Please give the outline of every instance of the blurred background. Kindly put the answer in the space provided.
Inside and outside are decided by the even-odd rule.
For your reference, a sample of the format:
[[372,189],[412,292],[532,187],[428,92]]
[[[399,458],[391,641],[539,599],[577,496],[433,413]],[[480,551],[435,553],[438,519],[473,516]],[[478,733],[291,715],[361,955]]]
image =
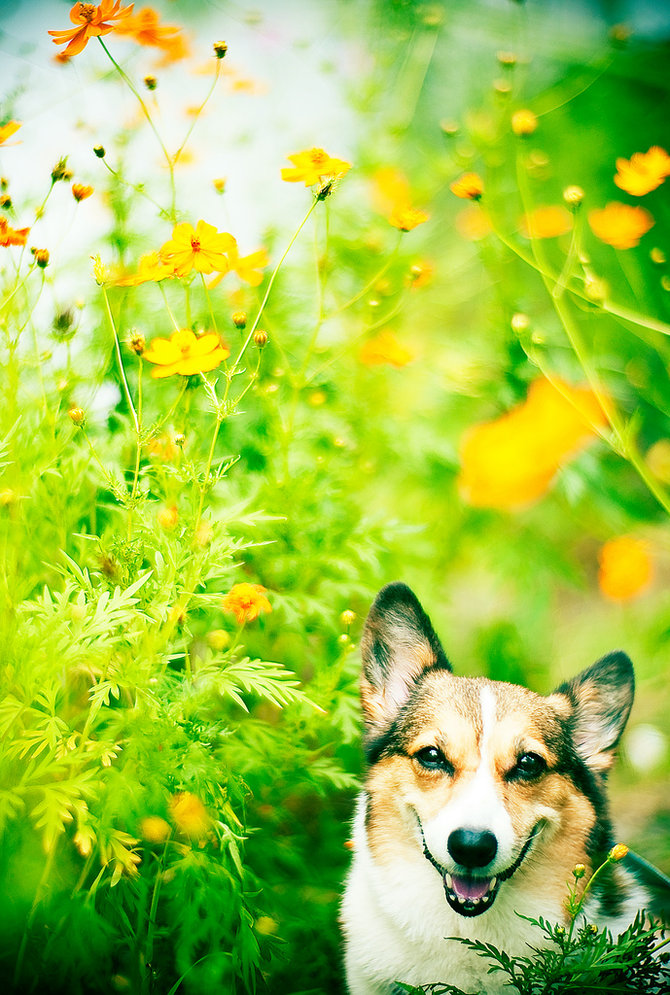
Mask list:
[[[184,920],[179,888],[163,908],[154,979],[143,991],[204,991],[342,992],[337,906],[348,861],[349,820],[361,770],[357,644],[368,606],[384,582],[404,579],[423,602],[458,673],[524,683],[543,694],[618,647],[628,652],[636,667],[636,701],[611,786],[617,837],[670,874],[669,740],[670,562],[670,211],[668,169],[642,194],[616,184],[620,161],[658,146],[670,154],[669,98],[670,9],[657,3],[370,0],[163,3],[154,4],[162,23],[180,26],[183,49],[169,53],[110,34],[104,40],[136,85],[154,75],[156,88],[141,90],[168,148],[177,148],[195,121],[187,147],[174,166],[179,217],[234,233],[243,254],[265,246],[272,262],[261,287],[223,285],[214,301],[218,313],[257,309],[271,272],[311,201],[305,186],[282,181],[287,156],[316,146],[352,164],[280,271],[262,321],[269,337],[258,380],[239,414],[222,425],[216,452],[241,457],[216,492],[212,512],[239,541],[245,574],[271,591],[273,611],[245,633],[246,653],[285,664],[322,712],[301,704],[280,710],[250,695],[247,714],[209,708],[208,719],[227,728],[232,802],[244,825],[245,898],[253,924],[243,953],[239,924],[216,936],[203,904],[195,922]],[[69,3],[0,3],[1,124],[20,120],[22,126],[0,149],[0,170],[12,199],[4,215],[50,251],[47,287],[31,310],[47,387],[89,411],[92,435],[106,451],[123,451],[124,402],[91,272],[90,255],[127,271],[169,237],[171,228],[159,210],[169,181],[155,137],[95,41],[64,65],[46,30],[68,28]],[[105,490],[85,449],[69,470],[70,501],[52,502],[47,464],[30,455],[4,469],[1,484],[7,598],[31,604],[46,583],[60,588],[54,560],[60,548],[93,573],[114,544],[114,514],[90,515]],[[101,971],[73,967],[65,942],[57,941],[27,990],[53,991],[67,974],[72,992],[133,990],[126,961],[112,953],[125,927],[112,900],[80,913]],[[3,815],[7,844],[2,869],[12,925],[1,942],[3,962],[10,963],[25,931],[41,871],[40,824],[27,810]],[[166,320],[160,295],[116,287],[109,292],[124,329],[159,335]],[[81,872],[73,847],[49,891],[43,927],[56,936],[75,906],[64,897]],[[44,218],[33,220],[60,157],[95,194],[76,205],[65,186],[55,188]],[[34,363],[27,363],[19,431],[40,433]],[[203,609],[188,622],[183,641],[199,648],[226,622]],[[637,230],[598,227],[598,213],[613,202],[634,207]],[[224,38],[228,46],[219,84],[201,115],[194,115],[213,80],[212,44]],[[110,819],[134,836],[139,815],[117,802]],[[450,186],[471,172],[483,183],[481,198]],[[591,406],[576,419],[567,384],[584,390]],[[75,314],[76,335],[59,334],[54,314]],[[213,943],[232,951],[225,964],[205,956]],[[3,772],[5,791],[17,778],[15,759]],[[141,765],[123,775],[144,784]],[[7,408],[3,434],[18,422]],[[31,885],[18,885],[23,859]],[[99,536],[96,554],[82,534]],[[148,404],[168,406],[167,392]]]

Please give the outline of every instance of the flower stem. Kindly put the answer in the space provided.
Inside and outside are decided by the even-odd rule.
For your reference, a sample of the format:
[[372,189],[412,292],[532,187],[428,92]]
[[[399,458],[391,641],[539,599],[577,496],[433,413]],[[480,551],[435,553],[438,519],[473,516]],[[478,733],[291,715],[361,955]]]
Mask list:
[[113,317],[106,288],[103,285],[102,290],[106,311],[113,334],[114,339],[116,356],[124,391],[133,420],[135,427],[135,431],[139,435],[140,428],[137,413],[133,402],[124,367],[117,328]]
[[141,95],[130,78],[116,61],[100,36],[98,36],[98,40],[106,54],[121,77],[138,101],[146,119],[150,126],[161,148],[167,164],[170,176],[171,202],[170,217],[173,221],[176,216],[175,206],[176,202],[176,194],[174,172],[174,162],[167,149],[154,123],[150,112]]

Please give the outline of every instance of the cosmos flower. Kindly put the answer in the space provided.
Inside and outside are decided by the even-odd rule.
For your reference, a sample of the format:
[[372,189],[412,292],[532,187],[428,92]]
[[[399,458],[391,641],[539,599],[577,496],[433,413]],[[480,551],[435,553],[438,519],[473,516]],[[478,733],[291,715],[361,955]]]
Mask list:
[[26,244],[27,237],[30,231],[30,228],[15,229],[9,226],[5,216],[0,216],[0,246],[6,247],[15,245],[22,246]]
[[[245,256],[240,256],[235,239],[231,236],[232,243],[227,251],[229,271],[235,272],[240,279],[252,286],[257,286],[262,282],[263,276],[261,270],[267,266],[269,262],[266,250],[262,248]],[[221,272],[207,285],[210,289],[218,285],[226,274]]]
[[653,146],[645,153],[634,153],[629,161],[621,157],[616,160],[617,173],[614,177],[615,184],[621,189],[634,196],[642,196],[655,189],[663,183],[666,177],[670,175],[670,157],[666,151],[658,146]]
[[414,358],[414,354],[402,345],[390,330],[385,330],[363,344],[359,353],[359,358],[362,363],[369,366],[388,364],[397,368],[401,368],[411,362]]
[[572,216],[564,206],[549,205],[538,207],[524,215],[521,222],[521,231],[526,238],[553,238],[564,234],[572,229]]
[[168,338],[159,337],[152,340],[148,348],[143,354],[143,359],[155,365],[152,374],[152,378],[163,378],[175,374],[190,376],[209,371],[219,366],[222,361],[230,355],[230,351],[217,334],[212,332],[198,336],[188,328],[174,333]]
[[226,273],[230,267],[226,253],[235,247],[235,241],[229,233],[218,232],[214,226],[200,220],[194,229],[190,223],[178,223],[173,229],[172,238],[161,247],[159,254],[161,262],[171,267],[175,275],[180,277],[188,275],[192,270],[207,274],[215,271]]
[[506,509],[517,508],[536,500],[545,494],[559,468],[581,449],[595,438],[598,428],[605,424],[605,416],[596,397],[590,389],[541,378],[532,383],[525,401],[495,420],[475,426],[467,434],[461,445],[461,467],[459,485],[463,499],[473,506]]
[[22,125],[22,122],[11,120],[7,122],[7,123],[0,127],[0,145],[4,145],[10,137],[12,137],[19,129]]
[[66,59],[78,54],[84,49],[91,37],[98,37],[109,33],[118,26],[111,22],[128,17],[131,14],[134,4],[121,9],[120,0],[103,0],[99,5],[88,3],[75,3],[70,12],[70,20],[76,26],[72,29],[47,31],[53,38],[54,43],[58,45],[67,43],[67,47],[59,54]]
[[72,186],[72,194],[75,200],[79,202],[91,196],[94,192],[94,188],[91,186],[79,183],[74,183]]
[[621,536],[610,540],[601,547],[599,554],[598,584],[602,593],[612,600],[621,601],[628,600],[640,594],[650,583],[653,571],[652,561],[649,552],[647,543],[628,536]]
[[637,246],[641,238],[655,224],[654,219],[648,211],[641,207],[633,206],[618,202],[610,202],[604,209],[590,211],[588,217],[589,224],[594,234],[602,241],[618,249],[627,249]]
[[332,157],[321,148],[313,148],[286,157],[294,166],[281,169],[281,178],[288,182],[304,182],[306,186],[325,183],[325,182],[342,176],[351,168],[351,164],[343,160]]
[[203,804],[198,797],[187,791],[174,795],[169,806],[170,815],[177,828],[183,833],[193,839],[201,839],[209,832],[211,820]]
[[223,610],[234,615],[239,625],[255,620],[261,612],[271,612],[272,608],[265,594],[266,589],[261,585],[243,582],[233,586],[229,592],[222,599]]
[[484,186],[481,177],[476,172],[466,172],[459,177],[450,184],[450,190],[456,196],[462,199],[476,200],[480,199],[484,191]]
[[173,267],[162,261],[158,252],[153,252],[141,256],[138,265],[137,272],[133,274],[128,274],[115,280],[116,286],[136,286],[143,283],[151,281],[157,282],[175,276]]

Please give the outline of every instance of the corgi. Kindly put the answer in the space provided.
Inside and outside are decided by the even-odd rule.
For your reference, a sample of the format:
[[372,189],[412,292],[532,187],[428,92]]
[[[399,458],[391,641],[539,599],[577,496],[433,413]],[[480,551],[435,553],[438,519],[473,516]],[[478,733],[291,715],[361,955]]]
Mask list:
[[[505,988],[505,976],[487,973],[488,962],[451,937],[478,939],[518,957],[543,940],[541,932],[515,913],[565,924],[567,888],[575,865],[585,865],[587,876],[605,860],[614,841],[606,794],[606,779],[633,703],[635,677],[630,659],[622,652],[613,652],[546,697],[520,686],[485,679],[455,676],[427,615],[413,592],[400,582],[382,588],[367,618],[361,645],[363,667],[361,685],[367,775],[354,818],[353,857],[341,908],[347,986],[351,995],[391,995],[397,982],[417,986],[441,983],[493,995]],[[619,934],[646,904],[647,894],[623,860],[595,882],[583,910],[589,921]]]

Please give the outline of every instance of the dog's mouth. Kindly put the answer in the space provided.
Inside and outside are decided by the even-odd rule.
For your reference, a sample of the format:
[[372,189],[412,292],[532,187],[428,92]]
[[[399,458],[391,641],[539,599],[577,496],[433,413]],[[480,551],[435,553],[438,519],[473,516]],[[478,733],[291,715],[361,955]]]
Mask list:
[[452,909],[464,917],[474,917],[482,914],[492,906],[502,883],[512,877],[524,861],[534,840],[541,830],[541,821],[537,823],[529,835],[517,858],[511,866],[494,876],[487,877],[468,873],[450,873],[435,860],[427,845],[420,820],[418,820],[422,839],[424,854],[429,861],[441,875],[447,902]]

